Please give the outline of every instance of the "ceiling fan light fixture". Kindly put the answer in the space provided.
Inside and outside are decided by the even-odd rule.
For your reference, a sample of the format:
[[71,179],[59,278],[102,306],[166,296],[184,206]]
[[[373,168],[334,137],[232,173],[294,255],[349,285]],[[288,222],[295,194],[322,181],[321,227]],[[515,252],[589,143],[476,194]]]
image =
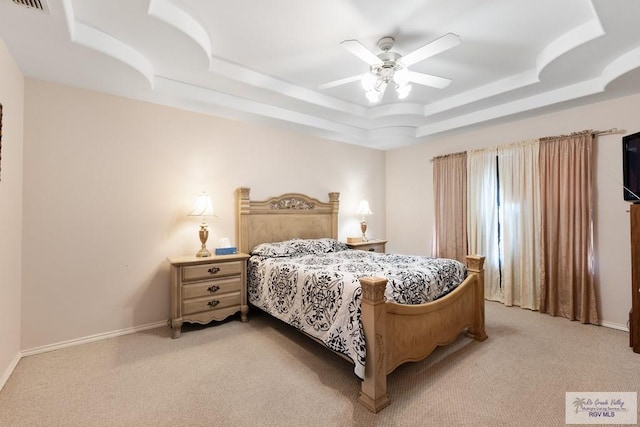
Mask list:
[[401,66],[397,66],[393,75],[393,79],[396,84],[400,87],[406,86],[409,82],[409,70],[405,67]]
[[384,91],[380,91],[375,89],[373,89],[366,92],[366,96],[370,103],[376,103],[380,101],[382,97],[382,95]]
[[442,89],[450,83],[451,79],[418,72],[410,71],[407,67],[454,47],[461,43],[460,37],[452,33],[448,33],[438,39],[419,48],[403,56],[391,50],[395,42],[394,38],[389,36],[381,38],[377,43],[382,52],[376,55],[355,39],[345,40],[340,44],[346,49],[369,65],[369,73],[348,77],[319,85],[318,88],[325,89],[360,80],[361,84],[370,103],[380,102],[389,83],[393,84],[399,99],[406,99],[413,87],[408,83],[413,83]]
[[412,86],[408,84],[404,84],[406,85],[398,85],[396,88],[397,93],[399,99],[405,99],[409,94],[411,92]]
[[374,74],[370,73],[367,73],[362,76],[361,82],[363,89],[367,92],[368,92],[375,89],[377,78]]

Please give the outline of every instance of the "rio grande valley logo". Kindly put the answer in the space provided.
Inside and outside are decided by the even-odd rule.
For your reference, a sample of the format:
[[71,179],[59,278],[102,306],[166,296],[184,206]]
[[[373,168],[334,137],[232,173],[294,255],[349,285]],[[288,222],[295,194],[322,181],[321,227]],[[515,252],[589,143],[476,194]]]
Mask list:
[[600,392],[586,393],[566,392],[566,411],[565,416],[567,424],[637,424],[637,392]]

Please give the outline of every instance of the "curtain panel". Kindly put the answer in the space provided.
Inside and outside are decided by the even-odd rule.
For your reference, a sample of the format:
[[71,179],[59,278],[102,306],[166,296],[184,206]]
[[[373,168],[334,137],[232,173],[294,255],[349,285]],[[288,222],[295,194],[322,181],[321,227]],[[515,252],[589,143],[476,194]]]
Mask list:
[[539,310],[540,269],[540,241],[541,231],[540,208],[539,140],[532,140],[498,147],[498,154],[500,215],[499,219],[501,242],[500,242],[502,266],[502,302],[509,307],[514,305],[533,310]]
[[433,158],[434,208],[434,228],[433,253],[435,257],[456,259],[466,264],[467,246],[466,224],[467,208],[467,195],[466,152],[462,152]]
[[555,316],[559,316],[585,323],[599,324],[593,273],[592,166],[592,134],[590,130],[570,135],[542,139],[540,143],[540,159],[542,223],[542,249],[540,311]]
[[498,235],[498,213],[497,196],[498,192],[497,173],[497,152],[496,148],[469,151],[467,155],[467,189],[468,193],[467,234],[469,253],[476,254],[481,254],[485,256],[485,298],[494,301],[502,301],[503,298],[500,279],[500,257]]

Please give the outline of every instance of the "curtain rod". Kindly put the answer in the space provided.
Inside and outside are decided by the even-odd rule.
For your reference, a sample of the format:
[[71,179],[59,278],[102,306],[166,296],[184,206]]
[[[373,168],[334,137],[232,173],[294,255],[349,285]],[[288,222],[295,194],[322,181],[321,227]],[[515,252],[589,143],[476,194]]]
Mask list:
[[[609,129],[603,130],[591,131],[591,135],[594,136],[605,135],[621,133],[621,131],[617,128],[611,128]],[[451,153],[434,157],[434,158],[430,159],[431,163],[435,159],[466,153],[467,152],[459,152],[457,153]]]
[[435,159],[445,158],[447,157],[451,157],[465,155],[468,153],[465,151],[460,152],[450,153],[433,157],[431,160],[432,161]]
[[599,131],[594,131],[590,132],[595,136],[600,135],[614,134],[619,133],[619,132],[618,128],[610,128],[610,129]]

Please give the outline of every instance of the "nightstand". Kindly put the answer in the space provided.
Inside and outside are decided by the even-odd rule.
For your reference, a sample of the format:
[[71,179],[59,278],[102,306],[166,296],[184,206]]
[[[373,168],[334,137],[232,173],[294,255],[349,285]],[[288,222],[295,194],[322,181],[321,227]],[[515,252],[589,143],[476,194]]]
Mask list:
[[170,265],[170,323],[173,338],[180,337],[183,322],[206,324],[213,320],[220,321],[235,313],[241,311],[241,321],[247,321],[248,309],[246,291],[246,261],[250,255],[239,254],[205,257],[185,256],[168,258]]
[[362,250],[366,251],[384,253],[385,251],[385,246],[387,242],[386,240],[370,240],[365,242],[351,243],[346,243],[349,248],[352,249]]

